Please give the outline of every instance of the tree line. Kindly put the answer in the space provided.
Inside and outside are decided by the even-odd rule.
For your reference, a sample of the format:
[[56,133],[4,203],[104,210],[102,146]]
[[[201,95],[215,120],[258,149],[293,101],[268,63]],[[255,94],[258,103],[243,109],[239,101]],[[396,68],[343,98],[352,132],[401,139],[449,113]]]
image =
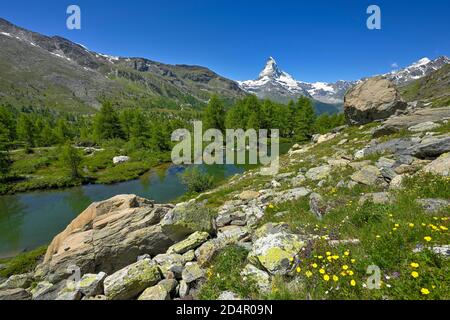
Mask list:
[[274,102],[270,100],[259,100],[255,95],[250,95],[236,102],[230,109],[226,110],[222,101],[216,96],[212,97],[203,114],[203,125],[204,129],[215,128],[220,130],[241,128],[245,130],[250,129],[279,129],[281,137],[297,142],[309,141],[315,133],[325,133],[336,127],[343,125],[345,122],[345,118],[343,114],[336,114],[330,115],[326,113],[319,116],[316,115],[312,101],[305,97],[301,97],[296,101],[291,101],[286,105]]

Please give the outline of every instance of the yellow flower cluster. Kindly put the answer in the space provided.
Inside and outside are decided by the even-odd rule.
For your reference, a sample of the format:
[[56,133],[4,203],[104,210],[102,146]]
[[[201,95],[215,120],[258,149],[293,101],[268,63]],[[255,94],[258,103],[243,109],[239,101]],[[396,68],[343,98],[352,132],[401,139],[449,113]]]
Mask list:
[[[356,263],[356,259],[352,258],[349,250],[345,250],[342,254],[334,253],[330,251],[325,252],[323,255],[315,255],[311,260],[313,261],[307,261],[304,266],[297,266],[296,268],[297,274],[301,274],[308,278],[316,277],[325,282],[331,282],[339,283],[343,278],[350,277],[350,279],[344,281],[350,286],[355,287],[357,283],[355,279],[351,278],[355,273],[350,266]],[[342,260],[342,264],[338,262]]]

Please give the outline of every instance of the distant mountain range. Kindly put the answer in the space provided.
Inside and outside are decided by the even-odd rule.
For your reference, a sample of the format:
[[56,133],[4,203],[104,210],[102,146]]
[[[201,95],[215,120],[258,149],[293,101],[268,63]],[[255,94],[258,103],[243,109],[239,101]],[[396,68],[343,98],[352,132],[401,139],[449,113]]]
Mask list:
[[[238,82],[242,89],[261,98],[270,98],[282,102],[286,102],[299,96],[305,96],[311,98],[324,104],[342,104],[346,91],[353,86],[362,80],[350,81],[341,80],[334,83],[317,82],[311,83],[296,80],[291,75],[284,71],[280,70],[274,58],[269,57],[263,70],[256,80],[251,80]],[[400,86],[406,85],[408,83],[426,76],[450,63],[450,59],[443,56],[433,60],[424,58],[403,69],[384,74],[388,78]]]
[[[52,109],[85,112],[95,112],[104,100],[111,100],[121,106],[145,106],[151,108],[166,108],[203,107],[213,93],[220,95],[226,102],[230,103],[250,93],[262,98],[268,98],[285,103],[300,96],[305,96],[314,100],[315,107],[318,113],[341,111],[344,96],[347,90],[361,80],[330,83],[321,82],[309,83],[297,80],[287,73],[281,70],[271,56],[257,79],[239,82],[227,79],[204,67],[198,66],[164,64],[143,58],[116,57],[94,52],[81,45],[57,36],[50,37],[21,28],[5,20],[0,18],[0,104],[9,104],[19,107],[47,107]],[[434,60],[424,58],[406,68],[385,74],[390,79],[400,86],[404,86],[414,80],[420,79],[450,63],[448,57],[440,57]]]
[[142,58],[126,58],[109,56],[91,51],[83,46],[57,36],[49,37],[18,27],[5,20],[0,18],[0,103],[9,103],[18,107],[41,106],[65,110],[91,112],[98,108],[103,100],[110,99],[122,105],[130,105],[143,104],[150,107],[177,108],[181,105],[197,107],[207,103],[212,93],[217,93],[226,100],[233,100],[246,95],[236,82],[222,77],[210,70],[201,66],[173,65],[165,64]]

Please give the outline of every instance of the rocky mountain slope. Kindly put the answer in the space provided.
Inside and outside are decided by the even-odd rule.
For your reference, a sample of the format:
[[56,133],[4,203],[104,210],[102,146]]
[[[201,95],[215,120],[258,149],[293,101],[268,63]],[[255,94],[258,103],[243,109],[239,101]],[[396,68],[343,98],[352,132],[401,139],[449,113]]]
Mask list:
[[[366,81],[346,99],[347,119],[354,125],[337,128],[326,134],[314,136],[312,142],[302,145],[294,145],[288,153],[280,157],[280,172],[272,176],[262,175],[259,168],[234,177],[217,188],[177,205],[159,205],[133,195],[121,195],[105,201],[93,204],[52,241],[41,264],[31,273],[11,276],[0,285],[0,299],[120,300],[217,299],[227,300],[244,299],[449,299],[448,285],[450,281],[450,188],[450,107],[436,108],[420,108],[415,102],[396,108],[396,102],[403,102],[395,87],[383,77]],[[368,118],[360,114],[364,110],[377,116],[377,121],[362,125]],[[375,268],[380,269],[380,278],[374,283],[367,272]],[[79,278],[66,279],[75,269],[80,271]]]
[[225,99],[233,100],[245,94],[235,82],[224,78],[203,66],[169,65],[142,58],[134,58],[114,57],[97,53],[61,37],[48,37],[16,26],[0,18],[0,103],[9,103],[16,106],[43,106],[76,111],[91,111],[99,106],[104,99],[112,99],[116,102],[126,105],[132,105],[138,102],[151,107],[172,107],[178,104],[197,106],[206,103],[213,92],[219,94]]
[[[265,66],[258,79],[238,82],[242,89],[256,95],[261,98],[268,98],[283,102],[298,98],[300,96],[305,96],[313,99],[323,104],[333,104],[338,105],[343,103],[344,96],[349,89],[363,80],[348,81],[342,80],[332,83],[319,82],[309,83],[295,80],[292,76],[285,72],[280,70],[274,59],[270,57]],[[401,86],[426,76],[447,65],[450,63],[450,59],[442,56],[434,60],[424,58],[405,68],[381,75],[395,84]]]
[[422,78],[419,79],[400,87],[403,96],[409,101],[420,101],[426,104],[430,104],[434,106],[446,106],[450,104],[450,65],[448,64],[443,67]]

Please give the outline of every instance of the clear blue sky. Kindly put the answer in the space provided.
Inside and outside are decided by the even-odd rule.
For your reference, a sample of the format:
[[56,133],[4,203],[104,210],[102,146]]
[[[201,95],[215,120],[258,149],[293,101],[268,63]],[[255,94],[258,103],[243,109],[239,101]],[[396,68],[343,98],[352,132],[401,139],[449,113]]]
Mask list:
[[[226,77],[238,80],[254,79],[260,71],[268,56],[273,56],[283,70],[287,71],[300,81],[334,81],[340,79],[350,80],[389,71],[394,63],[405,66],[425,56],[433,58],[439,55],[450,55],[450,0],[375,0],[371,1],[359,0],[270,1],[258,0],[129,0],[125,1],[115,0],[45,0],[41,1],[19,0],[10,1],[0,0],[0,16],[20,26],[49,35],[59,35],[85,45],[92,50],[113,55],[128,56],[139,56],[167,63],[194,64],[206,66]],[[69,31],[66,27],[66,9],[69,4],[78,4],[82,11],[82,31]],[[366,28],[366,9],[371,4],[378,4],[382,10],[382,31],[371,31]]]

